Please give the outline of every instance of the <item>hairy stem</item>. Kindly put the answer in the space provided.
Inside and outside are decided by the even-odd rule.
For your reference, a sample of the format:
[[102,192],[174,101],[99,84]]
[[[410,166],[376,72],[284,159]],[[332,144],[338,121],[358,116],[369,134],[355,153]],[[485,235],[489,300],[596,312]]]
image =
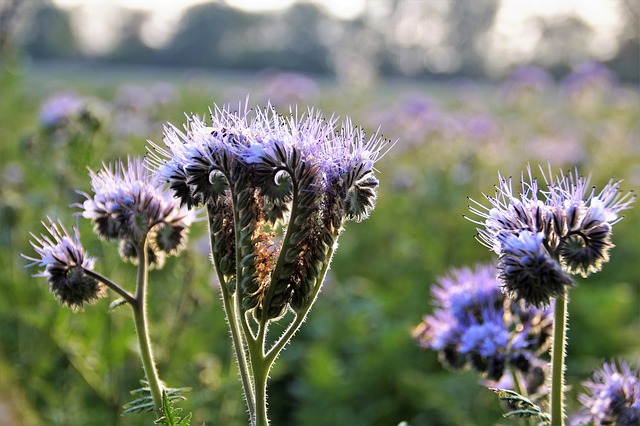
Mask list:
[[158,374],[152,352],[147,317],[148,262],[146,239],[146,235],[141,241],[137,248],[137,252],[139,261],[138,268],[135,302],[131,304],[133,311],[142,364],[154,404],[155,413],[159,419],[162,415],[162,386]]
[[[252,375],[251,370],[248,365],[244,341],[241,336],[240,328],[235,310],[234,295],[230,293],[227,282],[221,271],[218,256],[212,256],[215,269],[220,283],[223,305],[231,335],[231,338],[236,359],[238,366],[244,393],[251,422],[255,417],[255,399],[252,382]],[[215,245],[214,236],[211,228],[209,232],[210,238],[210,244],[213,254],[213,249]],[[236,276],[236,298],[238,290],[238,280]],[[211,224],[211,212],[208,208],[209,220]]]
[[551,423],[552,426],[564,426],[564,393],[565,381],[564,377],[565,369],[565,352],[566,348],[567,312],[568,296],[566,288],[564,295],[555,299],[553,339],[551,361],[552,374],[551,381],[550,407]]
[[84,273],[99,281],[114,291],[124,299],[128,303],[133,306],[136,300],[134,296],[130,294],[127,290],[121,287],[109,279],[94,271],[89,269],[83,268]]

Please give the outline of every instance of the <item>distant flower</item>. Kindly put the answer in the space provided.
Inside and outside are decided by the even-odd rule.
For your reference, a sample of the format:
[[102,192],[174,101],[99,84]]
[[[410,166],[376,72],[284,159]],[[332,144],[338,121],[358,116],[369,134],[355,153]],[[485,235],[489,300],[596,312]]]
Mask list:
[[51,291],[60,302],[74,310],[82,309],[85,303],[91,303],[106,296],[106,292],[104,286],[91,276],[87,275],[86,270],[93,270],[95,259],[86,255],[79,239],[79,232],[75,227],[73,236],[59,223],[51,221],[48,225],[43,223],[49,235],[42,234],[39,238],[32,234],[33,240],[31,244],[39,257],[22,256],[34,262],[27,266],[38,266],[44,269],[35,276],[45,277],[50,286]]
[[505,377],[517,372],[527,383],[529,393],[539,392],[544,380],[543,361],[538,358],[547,348],[551,331],[551,309],[537,309],[505,298],[500,290],[496,277],[498,271],[491,265],[482,265],[472,268],[455,269],[447,276],[439,278],[438,285],[432,286],[435,309],[432,315],[427,315],[414,331],[414,337],[420,346],[437,351],[443,363],[453,368],[462,368],[470,366],[482,373],[484,377],[492,383],[509,381]]
[[594,372],[592,381],[583,382],[587,392],[579,395],[578,399],[584,405],[574,423],[581,425],[592,424],[596,426],[607,425],[631,426],[640,424],[640,374],[637,366],[634,370],[625,361],[620,361],[618,366],[613,362],[604,364],[602,368]]
[[595,62],[585,62],[574,68],[561,82],[561,87],[564,93],[571,98],[576,99],[580,99],[586,96],[601,96],[609,94],[611,90],[616,84],[616,78],[612,71],[602,64]]
[[85,107],[85,101],[80,97],[71,93],[58,93],[45,100],[41,106],[40,113],[40,121],[43,126],[49,128],[61,126],[66,124],[78,118]]
[[498,267],[502,289],[512,296],[537,306],[549,305],[551,298],[563,295],[564,288],[574,285],[574,280],[567,274],[578,274],[586,276],[601,269],[603,264],[609,260],[608,251],[613,245],[611,241],[612,226],[621,220],[620,211],[630,208],[636,197],[631,193],[620,193],[621,181],[612,180],[598,193],[589,184],[589,178],[582,177],[575,173],[562,174],[557,177],[543,175],[546,186],[545,190],[539,188],[537,180],[533,179],[529,168],[529,180],[522,176],[521,188],[515,192],[511,181],[499,176],[500,182],[494,197],[486,196],[489,208],[475,201],[469,210],[481,219],[470,219],[481,226],[478,230],[478,240],[499,255]]
[[514,69],[503,85],[503,90],[508,100],[517,100],[534,95],[538,95],[549,89],[553,84],[553,79],[549,73],[543,69],[533,65],[527,65]]
[[318,86],[315,81],[306,75],[294,72],[269,72],[262,76],[261,87],[262,92],[261,97],[269,101],[274,105],[284,107],[312,101],[318,95],[319,91]]
[[186,241],[188,228],[192,221],[192,214],[180,208],[178,201],[173,198],[170,193],[164,190],[164,181],[149,171],[142,160],[136,158],[110,166],[105,165],[103,169],[97,172],[90,172],[93,195],[85,194],[87,199],[83,204],[83,216],[91,220],[97,235],[108,240],[117,240],[121,242],[121,256],[134,261],[138,256],[136,250],[143,238],[147,238],[151,265],[161,266],[165,254],[175,254],[183,248]]

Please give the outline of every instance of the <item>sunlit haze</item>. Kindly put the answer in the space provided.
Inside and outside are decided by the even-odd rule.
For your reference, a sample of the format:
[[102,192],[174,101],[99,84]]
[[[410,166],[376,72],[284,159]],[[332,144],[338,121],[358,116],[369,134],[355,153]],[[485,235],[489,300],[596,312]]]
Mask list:
[[[613,0],[540,0],[533,2],[521,0],[499,0],[492,26],[483,42],[483,49],[489,69],[496,70],[532,60],[543,46],[545,31],[543,20],[554,21],[576,19],[591,29],[591,35],[583,44],[596,60],[608,60],[618,52],[619,35],[623,29],[621,17],[626,13],[624,3]],[[99,55],[109,52],[120,42],[126,21],[122,17],[122,9],[146,13],[140,27],[140,36],[142,41],[152,48],[163,48],[180,29],[180,21],[189,8],[199,4],[216,2],[209,0],[52,0],[56,6],[70,10],[72,23],[82,49],[86,53]],[[401,25],[396,32],[397,42],[402,44],[407,42],[431,48],[433,58],[437,49],[447,52],[443,41],[456,30],[448,27],[446,20],[440,19],[437,13],[428,13],[422,9],[439,8],[443,2],[415,0],[404,4],[417,12],[404,17],[408,25]],[[351,20],[362,16],[373,17],[383,3],[364,0],[216,0],[233,8],[253,13],[272,12],[284,9],[298,3],[312,3],[338,19]],[[455,65],[455,58],[449,58],[440,66],[433,66],[444,71]],[[551,63],[555,60],[552,52],[541,60]],[[555,55],[563,55],[567,52],[557,51]]]

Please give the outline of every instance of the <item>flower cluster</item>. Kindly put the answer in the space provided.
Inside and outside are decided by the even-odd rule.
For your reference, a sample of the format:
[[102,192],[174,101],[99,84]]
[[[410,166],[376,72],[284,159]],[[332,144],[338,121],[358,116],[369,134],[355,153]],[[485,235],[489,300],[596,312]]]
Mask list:
[[635,202],[635,194],[620,192],[621,181],[612,180],[598,193],[589,184],[589,179],[570,172],[554,178],[544,175],[546,190],[540,189],[529,168],[529,179],[522,178],[520,193],[514,192],[512,180],[499,177],[500,181],[494,197],[485,196],[491,205],[487,207],[477,202],[469,210],[481,219],[472,221],[481,226],[477,239],[499,255],[498,265],[501,288],[511,297],[539,307],[549,305],[551,298],[564,296],[567,287],[575,286],[571,274],[579,274],[585,277],[591,273],[599,271],[609,259],[609,249],[613,247],[611,240],[612,226],[624,218],[618,214]]
[[513,386],[514,377],[519,381],[518,385],[531,394],[539,392],[544,381],[544,362],[538,357],[547,350],[551,333],[551,308],[541,309],[526,307],[524,303],[505,298],[498,285],[496,278],[496,268],[492,265],[480,265],[474,268],[465,268],[454,270],[447,276],[441,277],[431,290],[436,308],[432,314],[424,317],[422,321],[414,330],[414,337],[420,346],[437,351],[442,362],[449,367],[458,369],[470,366],[479,371],[494,384],[498,382],[505,387]]
[[60,224],[50,220],[48,225],[42,222],[49,235],[42,234],[39,238],[32,234],[33,240],[31,244],[40,257],[36,258],[23,255],[26,259],[33,261],[29,266],[38,266],[44,269],[34,276],[45,277],[49,284],[51,290],[60,303],[74,310],[82,309],[85,303],[91,303],[106,296],[106,292],[104,286],[86,272],[93,269],[95,259],[86,255],[79,239],[79,232],[75,227],[73,236]]
[[111,166],[105,165],[103,169],[97,172],[90,172],[93,195],[84,194],[87,198],[82,206],[83,210],[82,215],[92,221],[96,235],[108,240],[119,240],[121,257],[135,262],[139,257],[138,252],[140,244],[146,242],[149,265],[156,267],[162,267],[166,255],[174,255],[183,249],[186,242],[188,228],[194,216],[185,209],[181,209],[179,203],[171,197],[171,194],[163,189],[164,181],[149,171],[142,160],[136,158]]
[[212,112],[210,125],[197,117],[191,117],[183,132],[174,127],[165,128],[164,148],[152,143],[151,157],[159,175],[166,179],[181,203],[190,207],[205,206],[208,212],[214,264],[232,292],[239,288],[243,310],[255,310],[256,317],[276,318],[283,314],[288,306],[299,312],[307,307],[313,289],[318,287],[330,260],[333,247],[345,220],[364,220],[374,206],[378,182],[374,175],[374,163],[381,155],[387,142],[375,135],[367,139],[362,129],[354,127],[347,118],[338,129],[336,118],[325,119],[314,114],[313,109],[301,116],[293,112],[288,115],[278,115],[270,105],[264,109],[255,111],[245,108],[235,113],[226,108],[217,108]]
[[629,426],[640,424],[640,376],[638,366],[633,371],[629,365],[621,360],[618,368],[614,362],[609,364],[605,363],[601,369],[594,372],[592,381],[583,383],[588,393],[579,394],[579,399],[583,406],[581,412],[572,420],[572,424],[579,425],[592,424],[596,426],[609,425]]

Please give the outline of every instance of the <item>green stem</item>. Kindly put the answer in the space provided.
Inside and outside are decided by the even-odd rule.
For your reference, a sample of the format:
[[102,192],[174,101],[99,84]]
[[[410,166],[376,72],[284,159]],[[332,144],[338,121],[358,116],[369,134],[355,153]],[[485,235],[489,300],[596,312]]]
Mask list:
[[262,342],[256,342],[254,349],[251,353],[252,355],[252,362],[254,374],[256,408],[253,426],[268,426],[269,422],[267,412],[267,386],[268,374],[272,364],[268,362],[263,353],[262,349],[263,345]]
[[114,282],[94,271],[89,269],[83,268],[83,271],[89,276],[101,282],[121,296],[125,301],[131,305],[135,304],[136,298],[126,290]]
[[146,236],[141,239],[141,241],[137,248],[138,259],[139,259],[136,289],[135,302],[131,304],[133,311],[141,358],[146,378],[153,400],[155,412],[159,419],[162,415],[162,387],[154,361],[150,339],[147,318],[147,311],[146,307],[147,303],[148,267]]
[[[245,344],[242,339],[235,309],[234,295],[230,294],[227,282],[221,272],[219,260],[216,256],[212,256],[215,268],[220,284],[224,310],[227,319],[234,351],[240,374],[244,393],[251,421],[255,418],[255,400],[252,383],[251,375],[251,371],[248,366],[245,349]],[[210,238],[210,244],[212,251],[215,246],[214,236],[211,228],[209,232]],[[238,277],[236,277],[236,298],[238,290]],[[208,208],[209,222],[211,224],[211,212]]]
[[567,312],[568,294],[566,289],[564,295],[556,298],[555,302],[553,340],[551,360],[552,366],[551,390],[550,403],[551,426],[564,426],[564,385],[566,337],[567,321]]
[[244,340],[242,338],[235,312],[233,297],[228,291],[222,277],[218,274],[221,281],[222,295],[224,309],[231,335],[233,347],[241,378],[244,393],[250,418],[253,420],[256,412],[251,370],[248,365],[246,356]]

